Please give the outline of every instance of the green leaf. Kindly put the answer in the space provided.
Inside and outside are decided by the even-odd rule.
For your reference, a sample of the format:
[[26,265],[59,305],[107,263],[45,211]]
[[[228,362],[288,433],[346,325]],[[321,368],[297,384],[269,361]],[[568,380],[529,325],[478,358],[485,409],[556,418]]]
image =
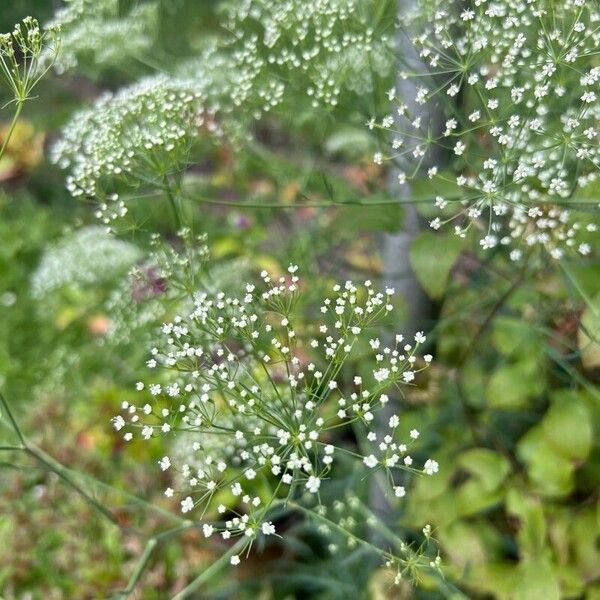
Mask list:
[[563,273],[565,283],[573,298],[584,301],[590,307],[592,297],[600,293],[600,268],[596,265],[574,265],[561,263],[561,269]]
[[457,511],[460,516],[470,516],[489,509],[496,505],[500,504],[504,498],[504,492],[503,488],[490,490],[478,479],[471,479],[460,486],[456,492],[457,506]]
[[452,233],[440,234],[429,232],[422,232],[414,239],[410,252],[410,262],[416,277],[428,295],[432,298],[437,299],[443,296],[446,288],[448,276],[462,249],[465,242]]
[[506,507],[507,512],[518,519],[519,524],[517,536],[521,555],[527,558],[536,557],[547,545],[547,529],[542,505],[540,501],[526,496],[522,492],[512,488],[507,494]]
[[469,587],[497,600],[514,600],[515,580],[519,577],[518,568],[513,563],[503,562],[488,562],[481,565],[470,565],[470,570],[468,573],[468,578]]
[[584,460],[591,450],[593,434],[590,414],[584,399],[578,391],[563,390],[552,395],[552,404],[542,422],[543,435],[552,449],[561,456],[572,460]]
[[573,516],[571,523],[571,530],[573,548],[575,556],[575,560],[584,579],[588,581],[600,579],[600,550],[598,544],[598,510],[600,507],[597,502],[595,506],[591,505]]
[[560,600],[560,587],[553,566],[548,558],[539,557],[534,560],[523,562],[519,568],[521,577],[517,584],[514,594],[514,600]]
[[510,466],[507,460],[502,456],[496,452],[485,448],[474,448],[465,452],[460,455],[458,461],[461,466],[479,479],[484,489],[491,491],[495,490],[504,481],[510,470]]
[[501,551],[503,540],[496,529],[481,519],[473,522],[465,519],[453,523],[437,532],[441,543],[449,558],[448,566],[458,575],[466,568],[472,569],[474,565],[485,565],[489,560],[491,554]]
[[497,369],[491,376],[486,389],[486,394],[489,406],[498,409],[515,409],[524,407],[530,398],[540,394],[544,388],[544,379],[531,372],[529,361],[505,365]]
[[508,356],[517,357],[522,361],[525,359],[538,361],[544,357],[544,347],[540,339],[541,337],[538,331],[528,322],[522,318],[510,317],[499,315],[494,320],[492,332],[492,339],[495,346],[501,353]]
[[531,328],[525,324],[523,320],[517,318],[504,316],[500,315],[495,319],[493,327],[492,336],[493,342],[497,349],[504,354],[509,355],[516,351],[527,340],[531,333]]
[[561,565],[555,565],[555,572],[556,576],[559,581],[562,594],[561,598],[580,598],[584,591],[584,582],[574,565],[565,564]]
[[573,472],[574,466],[570,460],[557,453],[546,438],[541,423],[528,431],[518,443],[517,448],[517,454],[527,465],[528,476],[537,492],[543,495],[552,497],[565,495],[571,492],[574,484]]

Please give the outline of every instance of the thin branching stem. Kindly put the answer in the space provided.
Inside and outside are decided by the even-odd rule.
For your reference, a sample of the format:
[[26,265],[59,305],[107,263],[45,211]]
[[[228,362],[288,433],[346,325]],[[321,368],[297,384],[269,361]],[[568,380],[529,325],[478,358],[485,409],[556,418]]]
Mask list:
[[0,391],[0,403],[4,412],[5,412],[16,435],[21,443],[21,447],[19,449],[23,450],[26,446],[26,441],[19,427],[5,398],[3,394]]
[[138,561],[134,570],[130,577],[126,587],[115,594],[111,600],[123,600],[131,595],[134,591],[149,563],[153,554],[159,545],[193,528],[198,527],[197,523],[189,521],[186,524],[164,531],[149,538],[147,541],[142,554]]
[[8,131],[5,137],[1,148],[0,149],[0,158],[1,160],[13,134],[17,123],[20,117],[24,105],[24,101],[18,100],[16,107],[15,112]]
[[207,568],[189,584],[172,598],[172,600],[184,600],[190,597],[191,594],[197,591],[200,587],[208,582],[229,563],[230,558],[240,552],[247,544],[247,540],[242,537],[226,552],[216,561]]

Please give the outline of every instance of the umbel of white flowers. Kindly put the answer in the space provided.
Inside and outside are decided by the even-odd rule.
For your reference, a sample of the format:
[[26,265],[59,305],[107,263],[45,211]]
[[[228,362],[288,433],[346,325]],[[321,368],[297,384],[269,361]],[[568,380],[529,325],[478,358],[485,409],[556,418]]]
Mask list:
[[[223,30],[232,33],[222,39],[203,42],[198,54],[175,68],[173,75],[146,78],[98,99],[93,107],[76,113],[64,129],[52,152],[54,161],[68,171],[67,186],[73,195],[95,197],[107,205],[100,214],[104,220],[119,216],[123,208],[120,204],[114,210],[110,202],[121,184],[132,186],[162,184],[164,173],[180,173],[189,163],[192,143],[224,131],[237,141],[248,136],[251,128],[245,126],[273,111],[287,101],[296,102],[300,96],[307,104],[331,110],[337,106],[342,90],[358,94],[369,94],[374,83],[372,72],[389,73],[392,68],[391,40],[385,34],[374,30],[368,16],[376,5],[355,0],[330,0],[273,2],[269,0],[225,2]],[[128,13],[122,22],[118,21],[118,3],[113,0],[72,0],[64,11],[57,13],[54,22],[63,28],[63,50],[58,63],[61,68],[76,64],[78,55],[92,55],[96,66],[133,54],[152,45],[151,28],[134,29],[128,25],[137,20],[136,14]],[[137,39],[145,33],[147,42]],[[133,39],[122,34],[131,31]]]
[[[42,31],[37,20],[29,16],[23,19],[21,23],[17,23],[11,33],[0,34],[0,79],[8,89],[12,97],[10,103],[22,104],[30,99],[32,91],[52,65],[58,51],[58,27],[49,27],[46,31]],[[43,69],[41,65],[42,52],[46,52],[48,65]]]
[[[223,538],[246,536],[248,547],[258,535],[273,535],[276,529],[269,517],[272,506],[283,498],[319,497],[322,486],[335,479],[337,460],[351,460],[368,475],[383,470],[391,496],[404,497],[405,488],[394,483],[394,472],[401,470],[432,475],[438,471],[438,463],[430,458],[418,467],[410,451],[419,437],[418,430],[404,431],[399,415],[391,414],[385,431],[375,430],[375,413],[389,402],[388,392],[410,386],[418,373],[431,364],[431,354],[418,358],[417,349],[426,339],[419,331],[411,342],[398,335],[389,346],[367,332],[392,310],[392,289],[377,293],[369,280],[358,286],[350,281],[333,286],[333,295],[324,299],[319,310],[323,319],[295,328],[295,309],[303,285],[293,264],[286,275],[274,280],[263,271],[264,290],[248,283],[239,295],[197,293],[192,310],[162,325],[162,335],[150,352],[147,365],[156,375],[135,387],[145,398],[138,406],[124,401],[121,413],[113,418],[113,424],[127,442],[135,438],[146,440],[162,435],[177,437],[177,450],[158,461],[161,469],[172,473],[173,484],[164,491],[167,497],[179,496],[182,513],[197,509],[211,519],[203,526],[206,538],[218,532]],[[355,376],[349,390],[340,385],[341,369],[363,343],[372,351],[373,366],[367,376]],[[353,431],[361,437],[359,444],[350,443],[343,431]]]
[[69,285],[78,287],[83,286],[100,285],[127,271],[142,255],[141,251],[134,245],[111,236],[100,226],[88,226],[70,234],[48,249],[43,255],[39,265],[32,277],[31,284],[32,294],[37,298],[42,298],[50,292]]
[[[159,3],[145,3],[133,6],[129,12],[124,14],[122,4],[117,0],[65,0],[65,5],[57,10],[48,27],[61,28],[61,51],[54,62],[56,72],[61,73],[79,66],[79,60],[81,56],[93,57],[93,65],[118,65],[129,59],[135,60],[150,48],[158,28]],[[46,49],[42,55],[42,62],[52,62],[50,54]]]
[[[372,119],[367,125],[390,132],[391,150],[375,154],[376,164],[390,159],[405,165],[399,176],[400,184],[422,175],[420,167],[425,162],[440,214],[429,223],[434,230],[452,223],[458,236],[463,236],[471,229],[477,229],[484,250],[501,245],[510,247],[510,259],[518,260],[536,246],[545,249],[555,260],[572,250],[586,256],[591,250],[589,234],[596,231],[596,223],[575,220],[569,205],[597,179],[600,162],[599,137],[600,106],[599,85],[600,12],[598,2],[570,0],[553,4],[550,11],[542,1],[476,0],[470,8],[459,3],[436,0],[422,4],[412,23],[419,32],[414,42],[428,71],[419,73],[404,71],[403,78],[417,77],[418,87],[415,98],[399,98],[393,88],[388,95],[396,110],[379,121]],[[445,114],[445,124],[440,130],[435,121]],[[417,114],[421,105],[429,105],[428,111]]]

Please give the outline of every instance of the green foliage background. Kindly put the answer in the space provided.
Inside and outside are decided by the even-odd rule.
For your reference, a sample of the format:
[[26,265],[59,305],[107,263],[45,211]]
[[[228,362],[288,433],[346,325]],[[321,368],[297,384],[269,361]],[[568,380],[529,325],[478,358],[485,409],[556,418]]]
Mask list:
[[[438,477],[414,480],[401,516],[391,526],[410,535],[431,522],[441,546],[447,580],[456,586],[456,597],[532,600],[600,598],[599,500],[600,348],[600,267],[596,258],[537,269],[517,268],[496,251],[482,259],[471,240],[423,232],[412,246],[410,260],[421,285],[435,305],[435,319],[417,325],[430,333],[437,364],[403,405],[403,418],[426,432],[427,450],[442,465]],[[20,165],[18,156],[0,191],[0,385],[29,439],[72,470],[71,477],[97,500],[113,508],[117,522],[111,522],[56,476],[25,455],[0,463],[0,596],[4,598],[104,598],[124,587],[144,547],[134,528],[149,535],[173,524],[168,501],[161,496],[155,468],[161,447],[124,447],[108,426],[117,405],[129,397],[146,350],[144,344],[105,348],[103,304],[116,282],[90,289],[65,289],[50,299],[33,299],[29,283],[43,253],[70,228],[94,221],[91,207],[74,201],[64,189],[63,174],[42,158]],[[355,106],[350,103],[331,113],[318,112],[298,99],[289,118],[275,117],[260,124],[260,148],[239,154],[226,150],[209,155],[198,193],[233,203],[185,206],[208,234],[216,264],[243,257],[253,269],[281,270],[289,261],[297,262],[315,287],[347,275],[381,278],[380,235],[401,225],[401,209],[390,202],[384,173],[371,164],[373,142],[364,133],[366,107]],[[392,588],[377,564],[355,549],[343,561],[327,555],[315,531],[298,523],[285,554],[259,553],[242,573],[211,583],[203,598],[438,598],[442,595],[427,579],[419,589]],[[100,92],[148,72],[143,64],[130,64],[125,71],[117,68],[45,81],[24,115],[36,134],[51,140],[74,108]],[[166,542],[143,575],[135,598],[167,598],[216,558],[194,532]],[[214,4],[179,0],[162,4],[161,39],[166,57],[186,56],[198,35],[215,32]],[[53,13],[51,1],[29,0],[0,5],[0,30],[9,30],[19,18],[31,13],[42,21]],[[149,218],[153,229],[172,231],[167,204],[158,199],[135,208]],[[318,201],[348,202],[347,207],[290,209],[305,196]],[[246,200],[283,206],[284,210],[243,208]],[[382,98],[390,82],[383,80],[373,96]]]

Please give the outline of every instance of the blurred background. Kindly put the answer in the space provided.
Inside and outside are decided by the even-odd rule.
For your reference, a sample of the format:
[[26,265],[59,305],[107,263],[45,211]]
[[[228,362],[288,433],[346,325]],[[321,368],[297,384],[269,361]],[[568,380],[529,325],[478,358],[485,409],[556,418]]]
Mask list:
[[[145,546],[129,529],[136,527],[150,534],[171,525],[169,512],[178,508],[165,497],[156,462],[164,453],[159,443],[125,448],[109,423],[122,401],[131,398],[148,350],[147,337],[162,315],[151,303],[143,304],[148,318],[118,302],[129,265],[148,250],[151,229],[171,236],[174,228],[168,203],[159,198],[132,206],[133,219],[144,226],[120,236],[127,248],[115,248],[109,266],[90,283],[80,274],[87,241],[73,232],[97,223],[94,204],[74,199],[65,188],[65,173],[49,160],[49,149],[73,113],[105,92],[178,65],[194,55],[205,39],[219,34],[220,1],[166,0],[159,3],[151,47],[138,55],[99,62],[83,53],[75,70],[45,78],[25,110],[0,165],[0,387],[26,437],[72,471],[73,480],[117,516],[113,523],[56,475],[26,455],[0,456],[0,598],[9,599],[107,598],[125,586]],[[394,318],[400,325],[417,312],[409,327],[428,331],[437,363],[403,402],[403,418],[428,433],[425,450],[442,464],[440,476],[416,480],[392,525],[410,537],[430,522],[440,543],[447,580],[469,598],[502,599],[600,598],[599,490],[600,472],[598,437],[600,350],[591,333],[599,329],[600,267],[595,260],[520,275],[499,252],[483,259],[472,243],[423,233],[410,259],[423,310],[401,303]],[[224,279],[263,269],[280,273],[290,261],[299,264],[316,298],[331,281],[351,276],[385,283],[389,278],[389,239],[401,228],[404,211],[394,202],[387,169],[372,162],[377,143],[364,124],[394,82],[396,71],[384,62],[369,95],[345,90],[335,110],[316,109],[300,94],[289,99],[283,110],[251,125],[255,142],[240,152],[232,147],[208,145],[191,169],[201,195],[218,200],[185,206],[201,230],[208,233],[211,254]],[[420,588],[392,587],[378,563],[357,554],[343,559],[328,555],[317,533],[299,522],[290,524],[295,542],[257,554],[242,569],[213,582],[197,598],[451,598],[426,580]],[[151,561],[131,598],[170,598],[216,557],[194,531],[166,543]],[[20,0],[0,3],[0,31],[8,31],[27,14],[47,23],[61,3],[48,0]],[[11,111],[0,112],[0,141],[7,130]],[[395,5],[388,1],[382,23],[394,21]],[[426,181],[412,189],[415,199],[428,193]],[[130,15],[134,1],[118,4],[124,19]],[[426,204],[418,205],[421,219],[432,214]],[[323,206],[301,207],[306,198]],[[399,271],[409,258],[396,256]],[[353,200],[374,204],[369,207],[351,205]],[[326,206],[334,198],[348,205]]]

